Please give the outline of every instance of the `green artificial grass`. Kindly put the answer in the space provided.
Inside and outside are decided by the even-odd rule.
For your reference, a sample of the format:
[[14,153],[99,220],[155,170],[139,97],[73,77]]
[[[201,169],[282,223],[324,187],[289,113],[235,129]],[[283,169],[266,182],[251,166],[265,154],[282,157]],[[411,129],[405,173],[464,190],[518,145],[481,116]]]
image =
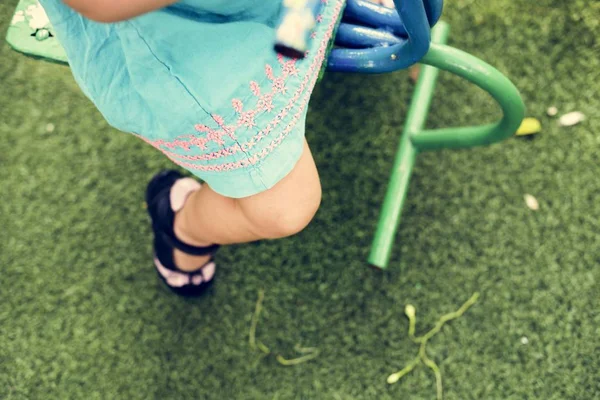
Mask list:
[[[0,399],[434,399],[436,378],[423,365],[392,386],[385,379],[412,360],[416,350],[408,335],[404,307],[409,302],[418,309],[418,335],[432,327],[440,315],[454,310],[478,290],[482,297],[463,317],[448,324],[428,345],[428,355],[442,369],[445,399],[600,399],[600,173],[600,7],[593,0],[448,0],[444,17],[452,26],[450,44],[487,60],[509,76],[522,91],[530,115],[540,119],[545,129],[532,140],[517,138],[490,147],[419,155],[389,271],[376,272],[365,262],[412,88],[407,72],[381,76],[326,75],[313,96],[307,132],[323,182],[323,206],[311,226],[295,238],[225,248],[219,255],[218,279],[205,298],[190,300],[180,299],[160,285],[151,266],[151,234],[142,201],[146,182],[158,169],[172,167],[167,159],[141,141],[111,129],[77,87],[66,67],[25,57],[0,44]],[[442,73],[428,124],[433,127],[492,121],[499,113],[488,96],[455,78]],[[257,336],[275,354],[295,358],[294,344],[320,349],[317,359],[287,367],[249,347],[248,334],[257,296],[260,289],[266,290]],[[562,129],[544,110],[554,104],[562,113],[578,110],[588,115],[585,123]],[[0,32],[6,31],[16,0],[0,2]],[[540,201],[540,211],[528,210],[522,197],[529,192]]]

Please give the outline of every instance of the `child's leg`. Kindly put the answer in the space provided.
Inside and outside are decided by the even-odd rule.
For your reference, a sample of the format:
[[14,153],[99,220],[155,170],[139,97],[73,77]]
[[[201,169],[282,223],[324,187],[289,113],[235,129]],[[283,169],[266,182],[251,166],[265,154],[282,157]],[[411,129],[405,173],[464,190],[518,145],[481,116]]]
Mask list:
[[[321,200],[321,188],[318,173],[311,153],[306,141],[303,154],[294,169],[274,187],[257,195],[241,199],[228,198],[218,194],[206,185],[200,190],[195,192],[189,197],[181,211],[176,214],[174,230],[179,239],[192,245],[205,246],[215,243],[222,244],[244,243],[262,239],[275,239],[293,235],[305,228],[315,215]],[[198,268],[208,258],[188,255],[179,251],[175,251],[175,262],[180,269],[190,271]]]

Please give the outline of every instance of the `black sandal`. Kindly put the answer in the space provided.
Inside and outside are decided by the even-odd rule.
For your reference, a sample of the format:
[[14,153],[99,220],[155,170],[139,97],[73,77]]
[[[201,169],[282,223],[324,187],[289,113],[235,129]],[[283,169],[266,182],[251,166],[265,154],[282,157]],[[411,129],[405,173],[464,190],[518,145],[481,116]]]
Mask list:
[[[154,235],[154,265],[159,276],[168,287],[176,293],[183,296],[197,296],[204,292],[212,282],[216,267],[213,257],[220,245],[213,245],[206,247],[199,247],[190,245],[183,242],[176,237],[173,227],[176,212],[182,208],[188,196],[195,191],[201,189],[201,185],[194,179],[185,177],[176,171],[168,170],[156,174],[148,185],[146,195],[147,208],[151,218]],[[174,263],[174,248],[194,256],[212,256],[208,262],[193,272],[186,272],[179,269]]]

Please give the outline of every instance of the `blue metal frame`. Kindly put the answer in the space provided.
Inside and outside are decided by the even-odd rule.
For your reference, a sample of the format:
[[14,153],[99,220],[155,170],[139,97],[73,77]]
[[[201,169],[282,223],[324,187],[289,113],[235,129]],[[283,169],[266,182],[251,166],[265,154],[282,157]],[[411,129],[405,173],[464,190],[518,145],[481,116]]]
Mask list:
[[340,25],[336,43],[347,48],[333,48],[328,61],[328,69],[332,71],[347,72],[378,73],[385,73],[407,68],[422,59],[429,50],[431,40],[430,31],[440,17],[443,6],[443,0],[395,0],[397,10],[380,6],[366,0],[347,0],[343,21]]

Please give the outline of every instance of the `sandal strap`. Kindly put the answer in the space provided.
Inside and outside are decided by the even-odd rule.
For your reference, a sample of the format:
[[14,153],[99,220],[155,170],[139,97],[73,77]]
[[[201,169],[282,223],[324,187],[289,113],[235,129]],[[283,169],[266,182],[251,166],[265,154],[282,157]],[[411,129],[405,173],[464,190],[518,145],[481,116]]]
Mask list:
[[160,239],[171,247],[179,250],[190,255],[201,256],[210,255],[215,253],[219,249],[220,245],[215,244],[210,246],[202,247],[190,245],[180,240],[175,234],[173,224],[174,224],[175,214],[171,207],[169,199],[169,194],[171,187],[165,187],[162,191],[149,206],[154,210],[156,218],[153,225],[155,233]]
[[165,268],[175,271],[181,272],[175,264],[173,257],[173,251],[176,249],[193,256],[210,256],[214,255],[221,245],[215,244],[205,247],[191,245],[182,241],[175,235],[174,228],[175,212],[172,207],[170,199],[170,193],[174,184],[183,177],[177,171],[167,171],[157,175],[149,185],[146,197],[148,208],[152,221],[152,225],[155,237],[154,242],[155,254]]
[[211,255],[215,253],[220,247],[220,245],[216,244],[204,247],[194,246],[188,244],[184,242],[179,239],[173,234],[162,229],[158,229],[158,233],[160,234],[162,239],[170,246],[179,250],[187,254],[197,256],[202,256]]

